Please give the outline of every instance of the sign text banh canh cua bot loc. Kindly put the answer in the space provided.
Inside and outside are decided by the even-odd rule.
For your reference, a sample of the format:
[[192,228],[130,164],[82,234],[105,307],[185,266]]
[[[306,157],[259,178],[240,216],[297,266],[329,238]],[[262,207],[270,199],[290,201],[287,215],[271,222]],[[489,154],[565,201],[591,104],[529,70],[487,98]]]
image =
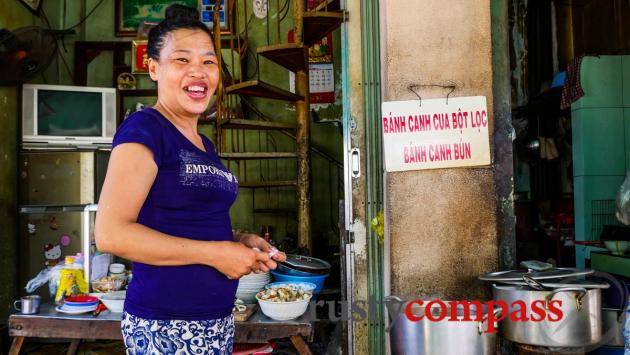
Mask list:
[[448,100],[440,99],[384,102],[382,106],[382,123],[386,170],[389,172],[454,167],[486,165],[490,164],[490,155],[488,130],[489,122],[485,96],[452,98]]

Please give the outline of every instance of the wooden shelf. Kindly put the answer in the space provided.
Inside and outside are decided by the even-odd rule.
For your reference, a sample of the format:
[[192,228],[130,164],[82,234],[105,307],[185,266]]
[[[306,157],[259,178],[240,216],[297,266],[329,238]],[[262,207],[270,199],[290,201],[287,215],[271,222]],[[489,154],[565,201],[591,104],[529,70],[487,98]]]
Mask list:
[[274,86],[258,80],[252,80],[229,86],[225,90],[226,94],[236,94],[253,96],[266,98],[294,102],[304,99],[300,96],[283,89]]
[[259,188],[282,187],[293,187],[297,185],[297,181],[293,180],[286,181],[263,181],[243,182],[239,182],[239,187],[244,188]]
[[298,126],[294,123],[289,123],[266,121],[260,120],[238,119],[229,119],[220,122],[219,125],[221,128],[228,129],[240,129],[263,130],[295,130]]
[[613,255],[608,252],[600,252],[594,251],[590,253],[591,261],[591,267],[596,270],[627,277],[630,277],[630,255]]
[[303,22],[304,26],[303,33],[303,42],[308,46],[312,45],[330,32],[336,29],[344,20],[344,14],[341,12],[325,12],[315,11],[313,12],[308,12],[304,13]]
[[312,11],[339,11],[341,7],[340,6],[340,0],[325,0],[327,1],[323,1],[315,7]]
[[282,43],[284,44],[279,44],[261,47],[258,48],[257,53],[262,56],[280,65],[293,72],[306,69],[306,65],[308,58],[308,48],[304,45],[293,43]]
[[221,48],[222,50],[226,49],[230,49],[230,42],[231,44],[232,42],[233,48],[239,55],[243,55],[246,52],[247,48],[247,41],[241,37],[240,40],[240,49],[238,46],[239,42],[236,36],[232,34],[233,35],[221,35]]
[[287,159],[296,158],[297,154],[294,152],[239,152],[237,153],[220,153],[218,154],[221,159],[234,160],[250,160],[273,159]]

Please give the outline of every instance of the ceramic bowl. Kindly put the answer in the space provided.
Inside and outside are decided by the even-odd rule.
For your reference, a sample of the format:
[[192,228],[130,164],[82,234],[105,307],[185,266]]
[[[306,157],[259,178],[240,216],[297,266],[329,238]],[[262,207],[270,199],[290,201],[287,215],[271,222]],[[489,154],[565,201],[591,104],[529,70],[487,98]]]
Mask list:
[[270,271],[276,282],[289,282],[293,283],[298,282],[307,282],[312,283],[316,285],[316,287],[313,291],[314,295],[315,294],[319,293],[323,288],[325,280],[330,274],[319,275],[303,276],[291,275],[287,275],[274,271]]
[[306,299],[292,302],[275,302],[267,300],[261,300],[257,294],[256,299],[260,306],[262,312],[268,317],[275,320],[291,320],[299,317],[306,312],[309,303],[312,296]]
[[117,292],[106,293],[99,297],[101,301],[111,312],[116,313],[122,313],[124,308],[124,304],[126,295],[126,291],[115,291]]
[[236,297],[242,300],[247,303],[255,303],[256,301],[255,297],[257,292],[263,289],[266,284],[271,280],[271,275],[267,272],[258,274],[252,273],[244,276],[239,280],[239,284],[236,293]]
[[237,290],[236,294],[236,298],[240,299],[244,302],[249,304],[257,302],[256,301],[256,295],[259,291],[260,290],[252,291],[241,291]]
[[92,307],[98,304],[98,298],[91,296],[77,296],[73,297],[69,297],[64,300],[64,304],[67,306],[72,307]]
[[622,255],[626,253],[630,247],[630,241],[611,241],[606,240],[604,243],[607,249],[614,255]]

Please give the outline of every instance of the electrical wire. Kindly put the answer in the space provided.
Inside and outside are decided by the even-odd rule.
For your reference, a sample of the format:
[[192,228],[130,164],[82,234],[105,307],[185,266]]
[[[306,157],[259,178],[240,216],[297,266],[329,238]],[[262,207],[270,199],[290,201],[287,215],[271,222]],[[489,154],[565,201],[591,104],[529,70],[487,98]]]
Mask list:
[[62,11],[63,15],[62,20],[62,25],[66,26],[67,16],[67,0],[63,0],[63,6]]
[[260,65],[257,54],[255,53],[248,47],[246,53],[247,56],[248,54],[254,59],[255,63],[255,71],[250,75],[248,75],[246,79],[249,80],[258,76],[259,65]]
[[85,17],[76,24],[75,25],[68,28],[64,29],[64,31],[73,29],[79,26],[85,22],[92,14],[104,1],[105,0],[100,0],[88,13]]
[[[56,38],[57,41],[61,41],[65,50],[64,38],[66,34],[61,33],[63,32],[70,31],[84,23],[105,0],[100,0],[86,15],[83,19],[82,19],[76,24],[60,31],[57,31],[60,38]],[[73,75],[65,58],[61,52],[58,44],[57,49],[57,54],[61,59],[71,79],[74,81]],[[41,12],[41,17],[47,25],[49,30],[53,31],[52,27],[42,7]],[[66,8],[66,1],[64,0],[63,6],[63,10],[64,22],[65,24]]]
[[269,25],[271,21],[269,20],[271,19],[270,15],[269,6],[269,2],[267,5],[267,12],[266,31],[266,35],[267,45],[270,45],[270,41],[269,32],[270,32]]
[[49,29],[52,30],[52,27],[42,7],[40,11],[41,15],[40,17],[44,20],[44,21]]
[[[281,22],[283,21],[289,12],[289,5],[288,7],[289,2],[290,1],[286,0],[284,4],[280,10],[279,13],[282,13],[284,11],[284,14],[281,16],[280,21]],[[285,10],[286,7],[286,11],[283,10]]]
[[[72,72],[67,62],[60,49],[59,43],[57,43],[57,47],[56,52],[57,56],[60,57],[69,76],[74,83],[74,77]],[[43,9],[43,7],[40,12],[42,17],[46,23],[50,31],[53,31],[50,23]],[[60,41],[60,40],[56,35],[55,40],[56,41]],[[63,35],[61,35],[61,40],[63,45]],[[65,50],[65,43],[63,46]]]
[[[281,23],[287,15],[289,11],[289,7],[287,5],[289,4],[289,0],[286,0],[281,8],[277,10],[277,15],[279,18],[279,22]],[[268,3],[267,8],[267,19],[266,28],[267,34],[266,32],[267,45],[270,45],[269,33],[270,31],[269,27],[270,21],[270,15],[269,17],[270,11],[269,12],[270,7]],[[286,7],[286,11],[283,16],[282,13],[285,9]]]

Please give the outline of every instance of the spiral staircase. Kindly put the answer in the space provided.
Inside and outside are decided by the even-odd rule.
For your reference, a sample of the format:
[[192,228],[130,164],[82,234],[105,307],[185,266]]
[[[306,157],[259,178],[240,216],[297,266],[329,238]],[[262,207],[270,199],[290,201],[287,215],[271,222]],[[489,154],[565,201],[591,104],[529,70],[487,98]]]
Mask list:
[[[226,0],[229,12],[234,15],[234,25],[231,33],[221,32],[219,25],[219,11],[215,11],[214,23],[216,53],[224,53],[229,48],[228,56],[220,55],[221,75],[216,104],[217,149],[219,156],[238,171],[240,189],[263,189],[268,199],[277,190],[277,200],[281,199],[281,190],[292,189],[295,194],[295,206],[267,208],[256,206],[256,193],[253,194],[253,213],[289,213],[295,216],[297,223],[297,244],[300,251],[306,254],[312,254],[311,201],[312,188],[311,169],[311,121],[310,117],[308,48],[340,25],[345,19],[345,12],[340,10],[340,0],[327,0],[314,4],[315,0],[291,0],[287,0],[282,7],[279,0],[269,0],[266,17],[268,32],[272,22],[276,33],[276,41],[253,49],[249,47],[247,2],[243,0]],[[295,88],[294,92],[270,83],[259,68],[260,58],[264,58],[295,74]],[[289,107],[294,108],[294,120],[290,121],[267,116],[251,101],[254,96],[257,102],[272,105],[279,101],[287,103]],[[281,33],[281,23],[291,9],[293,22],[293,43],[282,42],[281,38],[287,38],[287,33]],[[252,53],[255,58],[256,68],[254,78],[247,78],[247,53]],[[293,148],[288,148],[267,132],[279,132],[293,142]],[[288,165],[295,175],[287,179],[285,174],[281,174]],[[241,19],[245,19],[245,24],[241,30]],[[251,142],[257,142],[253,148]],[[316,150],[320,154],[326,154]]]

